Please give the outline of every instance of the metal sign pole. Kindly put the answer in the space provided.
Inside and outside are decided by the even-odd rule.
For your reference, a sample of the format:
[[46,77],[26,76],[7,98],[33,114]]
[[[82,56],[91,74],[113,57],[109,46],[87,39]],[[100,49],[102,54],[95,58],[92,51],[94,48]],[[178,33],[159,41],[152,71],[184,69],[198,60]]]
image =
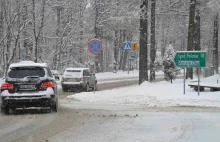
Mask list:
[[[98,39],[95,38],[91,40],[88,42],[88,49],[93,55],[94,53],[93,59],[94,57],[94,72],[95,74],[98,68],[98,64],[96,67],[96,55],[98,55],[102,50],[102,42]],[[93,89],[94,87],[94,94],[96,89],[96,84],[95,83]]]
[[[96,73],[96,61],[95,63],[96,59],[96,56],[94,54],[94,73]],[[95,83],[93,88],[94,90],[94,95],[95,93],[96,83]]]
[[200,94],[200,68],[198,68],[198,97]]
[[184,69],[184,96],[185,94],[185,89],[186,77],[185,72],[186,74],[185,67]]
[[131,52],[127,51],[125,52],[129,52],[127,53],[128,55],[127,59],[127,63],[128,75],[129,73],[129,54]]

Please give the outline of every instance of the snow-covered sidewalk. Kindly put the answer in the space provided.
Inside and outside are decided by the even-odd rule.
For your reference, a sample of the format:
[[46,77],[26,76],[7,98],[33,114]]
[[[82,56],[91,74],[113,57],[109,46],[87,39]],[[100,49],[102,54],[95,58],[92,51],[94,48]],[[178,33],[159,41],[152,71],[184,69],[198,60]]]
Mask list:
[[[93,92],[85,92],[72,95],[73,96],[66,97],[71,100],[71,98],[79,100],[83,102],[97,103],[106,104],[118,104],[133,105],[137,105],[153,107],[158,106],[156,107],[179,106],[197,106],[216,107],[220,107],[220,92],[209,92],[207,89],[205,92],[201,92],[199,97],[197,92],[195,92],[192,88],[188,87],[189,80],[186,81],[186,95],[183,94],[183,79],[179,79],[175,80],[173,84],[164,81],[157,83],[152,83],[146,82],[139,86],[131,86],[118,89],[109,90],[103,91],[99,91],[94,94]],[[207,82],[216,82],[217,76],[213,76],[208,78],[203,79],[202,81]]]

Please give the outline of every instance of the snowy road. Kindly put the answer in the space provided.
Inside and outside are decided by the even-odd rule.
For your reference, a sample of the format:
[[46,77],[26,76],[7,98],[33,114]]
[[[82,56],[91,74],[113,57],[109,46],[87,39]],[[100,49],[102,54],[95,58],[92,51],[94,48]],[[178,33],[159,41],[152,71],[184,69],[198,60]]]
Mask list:
[[81,142],[90,141],[96,141],[101,142],[105,141],[112,142],[110,141],[125,142],[135,142],[133,141],[141,142],[145,141],[160,142],[164,141],[165,142],[196,142],[219,141],[220,137],[219,135],[220,130],[220,126],[218,122],[220,117],[220,113],[199,113],[195,112],[191,113],[185,112],[174,112],[170,107],[169,112],[154,112],[154,110],[149,110],[152,112],[142,111],[92,111],[88,114],[84,114],[93,119],[88,119],[83,121],[83,126],[77,129],[73,128],[65,132],[51,138],[50,140],[58,142],[69,141],[73,140]]
[[[172,142],[187,141],[192,142],[199,141],[197,142],[218,141],[220,138],[219,134],[220,130],[219,122],[220,116],[219,110],[211,108],[206,109],[198,108],[168,108],[164,109],[156,108],[151,108],[134,110],[130,108],[121,110],[105,110],[105,106],[98,106],[103,108],[102,110],[93,108],[89,110],[81,109],[70,109],[62,107],[57,114],[52,114],[48,113],[44,114],[30,114],[10,116],[1,116],[0,121],[0,141],[4,142],[9,141],[29,141],[52,141],[59,142],[68,141],[66,142],[77,141],[81,142],[90,141],[96,141],[100,142],[107,141],[115,141],[119,142],[128,141],[150,141],[163,142],[161,141]],[[117,106],[110,106],[113,108]]]
[[[107,142],[114,141],[120,142],[129,141],[133,142],[134,141],[154,141],[158,142],[167,141],[171,142],[188,141],[196,142],[197,141],[201,142],[212,141],[219,141],[220,137],[218,134],[220,131],[219,119],[220,121],[220,108],[177,107],[157,108],[158,107],[146,108],[138,106],[114,105],[109,105],[105,104],[99,105],[77,102],[73,103],[64,98],[73,92],[68,92],[64,93],[60,90],[59,100],[60,108],[58,113],[42,113],[42,111],[33,113],[21,112],[17,115],[4,116],[0,116],[0,142],[14,141],[19,142],[27,141],[28,142],[50,141],[61,142],[65,141],[69,142],[76,141],[82,142],[89,141],[96,141],[100,142],[107,141]],[[128,80],[114,83],[112,82],[101,83],[99,87],[100,90],[109,89],[128,85],[137,84],[137,80],[131,81]]]

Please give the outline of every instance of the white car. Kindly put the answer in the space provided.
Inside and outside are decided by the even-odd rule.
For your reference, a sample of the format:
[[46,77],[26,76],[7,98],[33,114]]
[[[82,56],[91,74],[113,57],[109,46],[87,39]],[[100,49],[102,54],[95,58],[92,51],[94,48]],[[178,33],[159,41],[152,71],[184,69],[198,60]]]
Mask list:
[[62,88],[64,92],[68,91],[70,89],[82,89],[88,92],[90,88],[97,90],[97,80],[95,76],[95,74],[91,74],[89,70],[89,68],[67,68],[64,72],[61,82]]
[[0,100],[1,108],[1,113],[5,114],[9,114],[9,110],[11,109],[15,111],[17,107],[18,108],[41,107],[49,107],[52,111],[57,112],[58,106],[57,89],[57,85],[53,78],[52,74],[47,64],[45,63],[35,63],[31,61],[21,61],[23,62],[11,64],[7,72],[6,78],[5,79],[3,83],[2,81],[1,88]]

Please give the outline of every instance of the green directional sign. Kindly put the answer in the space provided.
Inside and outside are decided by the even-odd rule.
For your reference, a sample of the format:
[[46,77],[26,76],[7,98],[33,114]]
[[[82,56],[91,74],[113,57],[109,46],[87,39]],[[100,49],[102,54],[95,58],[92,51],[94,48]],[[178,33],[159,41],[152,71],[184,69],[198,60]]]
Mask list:
[[206,52],[204,51],[178,51],[176,54],[174,59],[176,66],[181,67],[187,68],[194,67],[198,67],[196,68],[202,67],[206,67]]

